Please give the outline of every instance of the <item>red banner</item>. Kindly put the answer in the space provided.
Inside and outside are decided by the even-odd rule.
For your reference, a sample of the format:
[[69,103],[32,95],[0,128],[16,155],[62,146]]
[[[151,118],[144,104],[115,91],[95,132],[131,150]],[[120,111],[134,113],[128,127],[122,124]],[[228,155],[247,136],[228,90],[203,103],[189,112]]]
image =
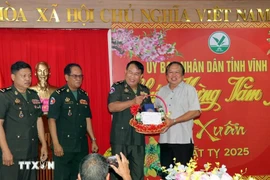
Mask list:
[[[151,89],[151,93],[155,94],[161,86],[166,85],[165,68],[170,61],[180,61],[184,66],[186,71],[185,82],[194,86],[197,90],[202,110],[202,115],[194,121],[194,131],[195,150],[194,154],[198,157],[200,167],[207,162],[219,162],[226,165],[230,174],[238,173],[242,170],[247,170],[245,175],[270,176],[270,143],[268,139],[270,135],[269,111],[270,105],[270,87],[268,83],[270,79],[269,67],[270,51],[269,37],[270,23],[217,23],[155,24],[139,24],[113,24],[112,35],[112,76],[114,82],[123,79],[126,64],[131,60],[138,60],[144,64],[145,68],[143,83]],[[155,175],[149,165],[155,161],[148,162],[146,157],[146,167],[145,173],[148,178]],[[147,137],[148,144],[156,144],[158,137]],[[153,153],[152,158],[157,158]]]

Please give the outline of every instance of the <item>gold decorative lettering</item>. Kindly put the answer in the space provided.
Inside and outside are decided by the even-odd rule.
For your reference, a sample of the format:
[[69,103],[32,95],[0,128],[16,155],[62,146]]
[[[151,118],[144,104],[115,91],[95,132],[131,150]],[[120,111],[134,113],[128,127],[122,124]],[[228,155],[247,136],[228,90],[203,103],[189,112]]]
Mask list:
[[144,17],[149,21],[151,21],[150,13],[150,9],[148,9],[149,15],[146,10],[142,9],[141,10],[141,22],[144,22]]
[[78,9],[74,8],[73,9],[69,8],[67,8],[67,22],[74,22],[74,23],[78,22]]
[[8,21],[12,22],[16,21],[16,22],[20,21],[20,18],[22,22],[27,22],[27,21],[26,17],[22,8],[20,8],[18,14],[16,10],[16,9],[9,4],[7,0],[5,3],[9,6],[5,8],[4,7],[0,7],[0,22],[3,21]]
[[248,14],[247,15],[247,10],[243,9],[243,12],[241,9],[237,9],[237,16],[236,21],[240,21],[239,16],[241,17],[243,21],[248,21],[249,19],[253,22],[257,21],[254,15],[254,13],[252,9],[250,9]]
[[0,8],[0,21],[4,21],[3,10],[5,8],[1,7]]
[[182,13],[181,20],[182,22],[182,19],[185,19],[185,22],[190,22],[190,17],[189,19],[188,14],[185,8]]
[[196,9],[196,11],[199,17],[200,22],[204,21],[203,20],[204,14],[205,14],[205,10],[204,8],[203,13],[199,10],[201,9]]
[[[133,22],[134,20],[134,13],[135,9],[128,9],[124,9],[124,13],[125,21],[128,22]],[[131,11],[131,21],[129,18],[129,11]],[[132,5],[130,3],[129,8],[131,8]]]
[[[197,91],[198,96],[201,106],[201,110],[204,111],[210,111],[212,108],[214,112],[215,111],[220,111],[221,109],[221,107],[219,103],[218,105],[218,100],[220,96],[222,91],[217,89],[215,90],[207,90],[205,85],[199,84],[199,82],[201,78],[199,77],[193,78],[195,77],[188,77],[190,78],[185,78],[185,82],[195,87],[197,85],[197,83],[200,88],[201,89]],[[197,89],[199,89],[198,87]]]
[[196,135],[196,136],[198,139],[202,139],[203,133],[205,132],[208,136],[212,142],[218,141],[221,139],[211,134],[207,129],[207,127],[215,121],[218,119],[213,119],[207,122],[205,125],[201,123],[202,122],[198,119],[196,119],[195,121],[194,119],[194,124],[195,124],[201,127],[201,129]]
[[[90,21],[90,22],[94,22],[93,8],[92,10],[88,10],[86,6],[83,4],[82,3],[81,8],[82,9],[78,10],[78,17],[79,21],[80,21],[84,23]],[[82,14],[86,15],[85,16],[85,18],[82,17]],[[90,15],[91,13],[91,17],[90,19]]]
[[100,12],[100,18],[102,21],[102,22],[106,23],[110,22],[110,19],[108,20],[105,19],[105,11],[109,11],[110,13],[110,10],[108,9],[102,9]]
[[[17,17],[17,12],[15,8],[9,6],[9,7],[4,8],[4,19],[7,21],[15,21]],[[12,19],[9,18],[9,11],[12,11]]]
[[190,73],[199,73],[204,72],[204,61],[198,61],[195,59],[192,61],[185,61],[181,62],[183,65],[185,69],[185,72]]
[[[123,9],[112,9],[112,22],[123,22]],[[118,16],[118,21],[117,19]]]
[[261,9],[258,8],[257,11],[257,16],[258,22],[260,18],[260,21],[270,21],[270,9],[266,9],[264,13],[263,13]]
[[27,22],[27,20],[23,11],[21,7],[19,10],[19,11],[18,15],[16,19],[16,21],[20,21],[19,18],[23,19],[22,20],[22,22]]
[[46,18],[45,14],[47,10],[47,8],[37,8],[38,13],[39,11],[40,16],[38,20],[37,19],[38,22],[42,20],[42,21],[47,22],[48,22],[47,18]]
[[234,123],[233,125],[232,121],[230,121],[226,124],[222,126],[214,126],[213,131],[213,133],[209,126],[213,124],[217,119],[213,119],[209,121],[204,124],[198,119],[196,119],[195,121],[194,119],[194,124],[198,125],[201,129],[199,131],[196,135],[196,136],[198,139],[202,139],[204,133],[205,134],[210,138],[210,140],[213,142],[221,140],[221,138],[219,137],[231,135],[232,136],[243,136],[245,135],[247,131],[244,126],[240,126],[240,124],[238,123]]
[[234,61],[234,57],[231,57],[231,59],[227,61],[226,60],[227,66],[227,72],[245,72],[246,70],[245,62],[244,60],[240,60]]
[[267,64],[267,60],[257,60],[256,58],[252,58],[252,60],[249,60],[248,63],[248,68],[249,72],[267,72],[268,68],[267,70],[268,65]]
[[52,4],[53,9],[50,17],[49,22],[51,22],[53,18],[55,21],[56,22],[58,22],[56,23],[60,22],[60,20],[57,13],[55,8],[59,5],[57,4]]
[[230,85],[234,85],[234,87],[230,96],[230,97],[225,99],[226,102],[240,101],[247,102],[258,101],[262,99],[263,93],[261,89],[251,89],[253,88],[253,84],[250,83],[253,83],[255,81],[253,77],[230,77],[228,81]]
[[229,22],[229,13],[231,13],[231,9],[226,9],[225,7],[224,12],[224,22]]
[[239,123],[232,124],[230,120],[228,123],[223,126],[225,126],[225,130],[224,131],[224,127],[220,126],[218,127],[214,126],[214,135],[217,136],[222,136],[222,134],[227,135],[245,135],[246,133],[246,131],[244,127],[243,126],[239,126]]
[[215,61],[207,61],[207,72],[224,72],[224,62],[222,61],[216,61],[215,57],[214,60]]
[[213,21],[216,22],[221,22],[222,20],[223,19],[219,16],[222,16],[220,15],[223,11],[224,10],[217,8],[219,7],[217,7],[213,9]]

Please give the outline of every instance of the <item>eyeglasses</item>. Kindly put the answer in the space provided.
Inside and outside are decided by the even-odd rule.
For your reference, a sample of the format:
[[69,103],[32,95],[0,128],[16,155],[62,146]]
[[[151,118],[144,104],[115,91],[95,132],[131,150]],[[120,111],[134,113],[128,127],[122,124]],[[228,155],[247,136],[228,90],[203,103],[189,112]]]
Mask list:
[[72,77],[74,79],[78,79],[76,78],[81,79],[83,78],[83,75],[78,75],[72,74],[68,76]]

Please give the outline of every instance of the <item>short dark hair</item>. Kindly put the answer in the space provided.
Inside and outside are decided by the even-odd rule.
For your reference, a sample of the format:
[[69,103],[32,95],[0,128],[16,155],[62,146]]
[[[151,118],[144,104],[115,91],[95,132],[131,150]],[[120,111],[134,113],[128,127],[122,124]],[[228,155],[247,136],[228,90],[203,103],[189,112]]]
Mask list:
[[19,61],[15,62],[13,65],[12,63],[11,69],[11,73],[14,74],[18,71],[22,69],[26,69],[27,68],[31,70],[29,71],[32,71],[31,66],[27,63],[23,61]]
[[144,68],[143,64],[137,61],[133,61],[135,60],[131,61],[126,65],[126,71],[130,65],[133,64],[140,70],[141,70],[141,74],[145,73],[144,72]]
[[176,61],[172,61],[174,62],[169,63],[166,68],[166,75],[167,75],[169,68],[174,64],[176,64],[180,66],[182,70],[182,75],[185,75],[185,69],[183,65],[182,64],[182,63]]
[[67,65],[64,69],[64,75],[70,75],[71,73],[71,68],[73,67],[77,67],[81,69],[82,70],[81,66],[79,64],[73,63],[71,63]]
[[79,167],[79,173],[81,177],[81,180],[105,180],[109,172],[109,165],[106,160],[106,158],[101,155],[97,153],[93,153],[86,156],[81,160]]

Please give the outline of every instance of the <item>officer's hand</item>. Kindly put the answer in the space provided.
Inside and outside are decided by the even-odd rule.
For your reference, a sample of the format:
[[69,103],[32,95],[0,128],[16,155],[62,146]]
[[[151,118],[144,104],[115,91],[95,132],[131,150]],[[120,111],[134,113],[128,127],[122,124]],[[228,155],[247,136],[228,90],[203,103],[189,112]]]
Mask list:
[[9,151],[11,150],[6,150],[8,151],[4,151],[2,155],[3,163],[3,165],[10,166],[14,164],[13,160],[13,156],[11,152]]
[[141,95],[140,96],[136,96],[133,100],[135,105],[136,104],[139,104],[140,105],[143,101],[145,97],[146,96]]
[[42,145],[41,150],[41,152],[40,161],[44,162],[42,161],[45,161],[48,157],[48,153],[47,146],[46,145]]
[[98,152],[98,147],[96,143],[96,141],[92,141],[92,152],[94,153]]
[[54,152],[55,156],[59,156],[60,157],[64,155],[64,152],[62,146],[59,144],[55,145],[54,146]]

